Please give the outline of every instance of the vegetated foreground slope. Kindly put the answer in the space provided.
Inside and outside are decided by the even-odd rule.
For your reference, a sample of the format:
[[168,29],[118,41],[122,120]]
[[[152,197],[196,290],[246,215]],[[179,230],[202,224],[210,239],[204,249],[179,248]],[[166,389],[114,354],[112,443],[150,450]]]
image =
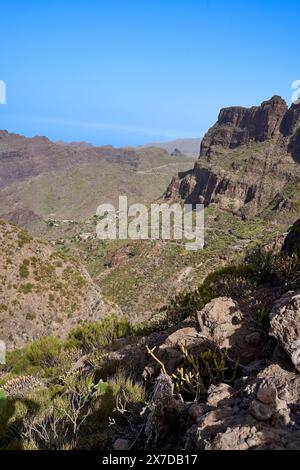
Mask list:
[[138,150],[131,148],[117,149],[110,147],[96,147],[56,144],[43,137],[36,137],[31,139],[1,131],[0,136],[0,185],[1,217],[19,210],[31,210],[38,216],[45,220],[51,217],[59,219],[84,219],[94,214],[99,204],[106,202],[117,205],[119,195],[127,195],[130,202],[150,202],[161,197],[170,178],[177,171],[187,169],[190,165],[189,160],[181,157],[172,157],[165,150],[154,148],[142,149]]
[[111,309],[104,302],[101,294],[85,269],[78,261],[69,258],[55,251],[46,243],[33,239],[27,231],[1,221],[0,226],[0,244],[1,248],[0,261],[0,337],[10,348],[22,346],[26,343],[38,338],[48,335],[64,337],[73,326],[79,323],[94,321],[100,318]]

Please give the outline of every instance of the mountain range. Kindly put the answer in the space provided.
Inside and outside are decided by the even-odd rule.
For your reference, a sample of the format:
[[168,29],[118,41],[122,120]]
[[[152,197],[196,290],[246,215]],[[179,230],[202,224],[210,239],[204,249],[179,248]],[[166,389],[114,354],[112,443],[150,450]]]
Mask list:
[[119,195],[127,195],[130,202],[150,202],[161,197],[170,178],[177,171],[187,169],[193,161],[193,158],[182,158],[182,155],[172,156],[165,150],[153,147],[142,149],[129,148],[95,147],[89,145],[54,143],[45,137],[28,138],[0,130],[0,196],[1,204],[0,215],[12,214],[17,211],[30,209],[38,216],[46,220],[50,218],[65,219],[75,218],[82,220],[94,214],[99,204],[105,202],[117,204]]

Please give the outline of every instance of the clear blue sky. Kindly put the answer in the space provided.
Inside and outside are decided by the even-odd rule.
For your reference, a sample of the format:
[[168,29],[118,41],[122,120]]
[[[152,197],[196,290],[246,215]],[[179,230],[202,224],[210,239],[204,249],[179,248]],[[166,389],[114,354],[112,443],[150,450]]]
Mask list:
[[264,0],[215,0],[120,0],[100,1],[84,0],[21,1],[11,0],[0,4],[1,17],[0,38],[1,42],[0,77],[7,84],[7,105],[0,105],[0,128],[27,135],[45,135],[55,140],[85,140],[96,144],[135,145],[178,137],[200,137],[215,120],[221,107],[232,105],[254,105],[278,93],[290,102],[292,81],[300,78],[299,54],[300,38],[299,27],[300,1]]

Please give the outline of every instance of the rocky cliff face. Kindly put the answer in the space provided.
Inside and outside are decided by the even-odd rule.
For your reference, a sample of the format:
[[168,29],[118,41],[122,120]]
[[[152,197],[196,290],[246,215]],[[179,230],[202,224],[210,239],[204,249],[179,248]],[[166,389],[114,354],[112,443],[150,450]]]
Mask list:
[[280,133],[280,126],[284,117],[288,110],[287,104],[282,98],[275,96],[269,101],[262,102],[261,106],[249,108],[237,107],[233,107],[222,109],[219,115],[218,121],[207,133],[202,142],[200,155],[209,157],[214,155],[215,147],[220,147],[232,149],[253,142],[263,142],[276,136]]
[[203,203],[207,206],[212,203],[217,203],[221,208],[237,211],[248,205],[255,214],[265,208],[275,196],[284,190],[285,186],[293,183],[298,180],[300,173],[298,162],[300,158],[300,105],[292,105],[290,109],[282,98],[275,96],[271,100],[263,102],[260,106],[250,108],[232,107],[221,110],[217,123],[209,130],[202,140],[199,159],[196,163],[193,170],[180,174],[173,179],[165,194],[167,199],[180,199],[192,204]]

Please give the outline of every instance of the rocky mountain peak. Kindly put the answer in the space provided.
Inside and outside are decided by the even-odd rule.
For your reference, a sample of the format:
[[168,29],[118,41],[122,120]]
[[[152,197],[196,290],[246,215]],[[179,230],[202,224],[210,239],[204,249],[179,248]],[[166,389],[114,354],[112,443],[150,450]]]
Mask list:
[[252,141],[257,142],[262,142],[269,139],[279,134],[283,119],[288,111],[287,103],[280,96],[274,96],[269,100],[265,101],[259,106],[255,106],[250,108],[240,107],[234,107],[224,108],[220,111],[217,123],[211,128],[205,136],[201,145],[200,156],[205,156],[210,157],[215,154],[214,147],[219,146],[226,148],[232,149],[244,144],[248,144]]

